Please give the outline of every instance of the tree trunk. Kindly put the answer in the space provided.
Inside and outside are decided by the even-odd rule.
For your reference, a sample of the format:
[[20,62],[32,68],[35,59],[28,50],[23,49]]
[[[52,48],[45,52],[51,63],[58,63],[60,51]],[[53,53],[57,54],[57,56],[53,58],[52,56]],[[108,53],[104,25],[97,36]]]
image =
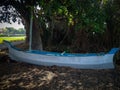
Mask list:
[[40,33],[41,29],[40,31],[41,27],[40,29],[37,19],[38,18],[34,18],[33,20],[33,24],[32,35],[32,49],[35,50],[42,50],[43,49],[42,45],[41,34],[40,36],[41,31]]
[[[34,5],[36,1],[33,3],[34,2],[31,2],[35,0],[30,1],[32,0],[28,1],[30,0],[7,0],[3,2],[3,6],[4,4],[5,6],[9,5],[13,6],[15,8],[16,12],[13,12],[17,14],[15,15],[13,14],[13,17],[16,18],[18,17],[16,16],[20,16],[21,18],[25,23],[24,23],[26,31],[26,40],[27,44],[29,40],[29,36],[30,28],[29,30],[30,26],[30,11],[29,6],[33,7],[33,5]],[[42,50],[42,42],[40,34],[40,27],[38,26],[38,22],[36,17],[34,14],[33,24],[33,28],[32,43],[32,49],[35,50]],[[11,16],[12,14],[8,15]],[[0,5],[1,7],[2,5],[2,4]],[[11,11],[10,12],[11,14]],[[7,16],[6,17],[7,19]]]
[[106,39],[107,44],[107,48],[112,48],[113,46],[113,42],[114,44],[113,39],[114,35],[113,37],[114,32],[113,34],[114,27],[113,24],[114,26],[113,21],[111,17],[111,20],[107,20],[107,29],[106,33],[107,41]]
[[[26,5],[22,2],[20,4],[20,2],[16,0],[17,1],[12,1],[12,3],[10,2],[7,3],[9,4],[10,3],[20,14],[22,18],[21,19],[25,22],[24,26],[25,24],[26,34],[26,41],[28,44],[29,40],[30,26],[30,11],[27,7],[26,9]],[[43,49],[42,46],[42,42],[40,34],[40,26],[39,28],[38,24],[39,26],[38,21],[35,15],[34,14],[33,25],[32,42],[32,49],[35,50],[42,50]]]
[[[32,50],[41,50],[42,51],[43,50],[41,37],[40,32],[41,34],[40,29],[36,16],[35,18],[34,16],[33,22],[32,35]],[[25,18],[25,22],[26,36],[26,43],[29,43],[29,39],[30,27],[30,22],[26,19]]]

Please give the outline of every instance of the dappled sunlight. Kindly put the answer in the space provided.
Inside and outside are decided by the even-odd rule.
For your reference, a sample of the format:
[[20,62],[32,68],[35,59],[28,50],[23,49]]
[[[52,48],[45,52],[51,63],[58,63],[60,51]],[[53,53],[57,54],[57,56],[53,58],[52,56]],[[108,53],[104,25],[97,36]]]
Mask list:
[[17,86],[18,87],[28,89],[37,87],[41,87],[41,86],[49,84],[53,78],[57,76],[57,75],[49,71],[37,70],[39,69],[35,68],[26,72],[20,72],[15,74],[7,75],[6,75],[2,77],[1,77],[0,81],[1,79],[0,85],[1,89],[8,89],[8,88]]
[[96,90],[99,88],[105,89],[109,89],[113,90],[115,88],[119,88],[119,83],[117,83],[120,79],[117,75],[120,75],[119,70],[120,72],[120,69],[116,69],[119,71],[115,72],[115,70],[88,70],[74,69],[69,67],[65,67],[51,66],[52,67],[38,66],[24,63],[12,62],[7,63],[3,62],[5,63],[0,63],[0,88],[3,89],[13,89],[11,90],[20,89],[33,89],[38,90],[36,89],[43,90],[79,90],[83,89],[88,90]]

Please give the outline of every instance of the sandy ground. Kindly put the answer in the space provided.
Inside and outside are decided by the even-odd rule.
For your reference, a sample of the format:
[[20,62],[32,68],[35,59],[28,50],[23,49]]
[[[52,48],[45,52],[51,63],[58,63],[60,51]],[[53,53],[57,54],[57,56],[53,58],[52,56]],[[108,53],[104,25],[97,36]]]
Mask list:
[[0,55],[0,89],[3,90],[120,90],[120,65],[116,65],[116,68],[111,70],[89,70],[75,69],[68,67],[62,67],[54,66],[50,67],[42,66],[38,66],[25,63],[11,61],[7,54],[3,52],[1,52]]

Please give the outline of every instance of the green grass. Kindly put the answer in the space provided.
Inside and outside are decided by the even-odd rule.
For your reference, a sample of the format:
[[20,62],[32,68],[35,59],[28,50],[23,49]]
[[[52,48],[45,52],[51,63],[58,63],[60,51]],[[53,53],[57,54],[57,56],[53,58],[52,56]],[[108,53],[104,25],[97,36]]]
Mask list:
[[3,40],[12,41],[16,41],[25,40],[25,36],[20,36],[18,37],[0,37],[0,44],[3,43]]

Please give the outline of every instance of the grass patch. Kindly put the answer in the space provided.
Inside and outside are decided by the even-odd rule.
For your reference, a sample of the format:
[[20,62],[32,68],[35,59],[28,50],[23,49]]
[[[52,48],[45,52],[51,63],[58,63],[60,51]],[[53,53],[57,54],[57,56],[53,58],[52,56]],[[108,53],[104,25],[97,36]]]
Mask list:
[[0,44],[3,43],[3,40],[12,41],[16,41],[25,40],[25,36],[20,36],[18,37],[0,37]]

